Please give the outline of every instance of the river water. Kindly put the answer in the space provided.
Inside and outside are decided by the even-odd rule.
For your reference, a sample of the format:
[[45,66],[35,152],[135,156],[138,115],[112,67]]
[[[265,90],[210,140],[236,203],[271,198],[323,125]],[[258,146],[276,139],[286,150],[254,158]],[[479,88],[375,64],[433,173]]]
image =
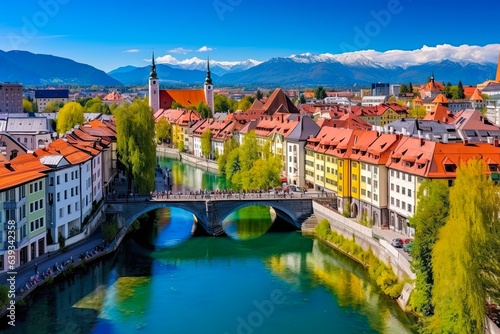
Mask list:
[[[265,333],[411,333],[412,320],[399,309],[396,303],[383,295],[369,278],[361,266],[318,241],[295,232],[274,232],[279,219],[270,207],[248,207],[231,214],[223,224],[228,237],[190,237],[194,218],[187,212],[173,207],[155,211],[141,229],[126,239],[116,253],[96,263],[89,265],[67,280],[55,283],[34,294],[23,309],[18,311],[16,328],[0,327],[2,333],[192,333],[250,334]],[[175,160],[161,158],[160,163],[171,168],[176,189],[223,189],[228,187],[223,178],[180,163]]]

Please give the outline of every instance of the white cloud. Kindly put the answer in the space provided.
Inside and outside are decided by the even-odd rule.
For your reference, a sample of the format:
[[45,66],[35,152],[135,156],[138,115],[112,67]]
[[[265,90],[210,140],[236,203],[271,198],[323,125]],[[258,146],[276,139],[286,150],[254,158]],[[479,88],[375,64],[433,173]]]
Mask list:
[[[166,64],[175,65],[179,64],[179,61],[174,57],[170,55],[163,55],[165,56],[158,57],[156,58],[156,62],[160,64]],[[148,61],[150,62],[152,61],[150,60]],[[147,61],[149,60],[145,60]]]
[[181,54],[185,54],[189,52],[190,52],[194,51],[190,49],[186,49],[182,47],[179,47],[172,49],[167,52]]
[[500,44],[490,44],[485,46],[469,45],[466,44],[458,46],[454,46],[447,44],[443,44],[432,47],[424,46],[422,48],[410,51],[406,50],[391,50],[384,52],[380,52],[373,50],[360,51],[342,54],[347,56],[350,55],[354,56],[361,55],[375,62],[385,64],[407,67],[408,66],[441,61],[445,59],[458,62],[471,62],[484,64],[487,63],[497,63],[500,50]]
[[213,48],[205,46],[200,47],[197,51],[198,52],[208,52],[213,51]]
[[129,49],[122,52],[129,53],[137,53],[141,51],[138,49]]

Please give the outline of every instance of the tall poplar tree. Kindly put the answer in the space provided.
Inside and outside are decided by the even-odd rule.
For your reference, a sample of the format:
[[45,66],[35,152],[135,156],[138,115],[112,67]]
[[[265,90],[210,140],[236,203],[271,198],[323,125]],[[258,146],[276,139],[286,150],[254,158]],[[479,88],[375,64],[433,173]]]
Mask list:
[[114,114],[116,122],[118,158],[125,168],[129,184],[129,192],[133,181],[135,191],[142,194],[146,194],[154,190],[155,182],[156,151],[155,138],[155,124],[152,111],[148,104],[142,100],[136,98],[131,105],[127,103],[120,106],[115,109]]
[[209,157],[212,151],[212,132],[210,128],[208,128],[202,133],[201,138],[201,149],[203,156],[208,157]]
[[439,232],[439,236],[432,253],[432,263],[434,274],[433,301],[435,307],[434,314],[426,329],[431,333],[484,333],[484,325],[486,313],[485,305],[487,298],[498,293],[498,278],[500,274],[498,256],[500,238],[499,227],[499,218],[500,204],[498,191],[489,177],[486,173],[487,167],[483,160],[472,159],[458,168],[455,186],[450,191],[450,214],[446,224]]

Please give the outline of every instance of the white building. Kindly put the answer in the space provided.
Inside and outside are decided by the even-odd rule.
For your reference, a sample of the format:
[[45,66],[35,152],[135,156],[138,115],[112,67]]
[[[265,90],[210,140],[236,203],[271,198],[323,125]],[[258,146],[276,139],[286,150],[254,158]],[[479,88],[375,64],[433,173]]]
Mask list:
[[386,96],[364,96],[362,99],[361,105],[365,107],[370,107],[379,105],[383,103],[387,102],[388,97]]
[[417,178],[416,176],[400,171],[392,169],[388,169],[388,185],[389,201],[388,205],[390,218],[390,229],[391,229],[399,233],[404,233],[410,236],[414,236],[414,228],[409,227],[408,220],[415,213],[416,197],[416,190],[418,189]]

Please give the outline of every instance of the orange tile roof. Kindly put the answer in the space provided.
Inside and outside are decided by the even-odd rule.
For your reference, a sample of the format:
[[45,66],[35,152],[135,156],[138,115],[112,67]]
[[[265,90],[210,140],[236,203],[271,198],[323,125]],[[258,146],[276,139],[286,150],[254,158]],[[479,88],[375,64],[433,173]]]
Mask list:
[[494,79],[498,82],[500,82],[500,51],[499,54],[497,66],[496,79]]
[[431,80],[424,86],[423,90],[428,91],[443,91],[445,87],[444,86],[443,84],[437,81],[433,80]]
[[68,143],[62,139],[57,140],[52,142],[47,146],[44,149],[35,151],[38,156],[51,155],[55,155],[59,154],[64,156],[68,162],[74,165],[86,162],[92,158],[91,155],[83,152]]
[[483,99],[481,95],[481,92],[476,88],[473,94],[470,99],[472,101],[483,101]]
[[431,102],[434,103],[442,103],[446,104],[449,103],[448,99],[442,94],[438,94],[440,95],[437,95],[435,99]]
[[15,187],[19,186],[28,182],[34,181],[41,178],[45,177],[46,175],[40,172],[36,171],[32,171],[10,172],[11,173],[6,172],[7,168],[3,167],[0,163],[0,190],[6,190]]
[[167,93],[171,96],[173,100],[179,103],[184,107],[191,106],[196,106],[200,102],[207,103],[205,98],[204,89],[199,89],[197,90],[167,90]]
[[453,115],[449,109],[442,104],[438,102],[431,111],[427,113],[423,120],[430,120],[439,121],[445,123],[453,123],[455,119]]

